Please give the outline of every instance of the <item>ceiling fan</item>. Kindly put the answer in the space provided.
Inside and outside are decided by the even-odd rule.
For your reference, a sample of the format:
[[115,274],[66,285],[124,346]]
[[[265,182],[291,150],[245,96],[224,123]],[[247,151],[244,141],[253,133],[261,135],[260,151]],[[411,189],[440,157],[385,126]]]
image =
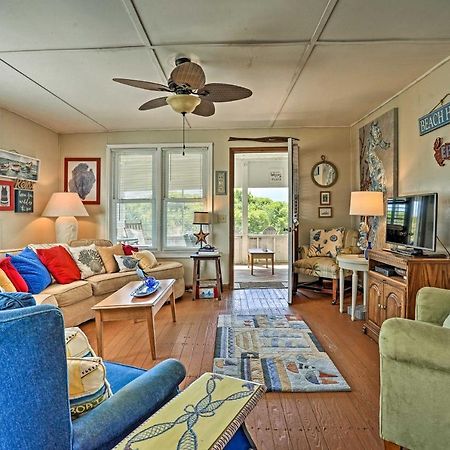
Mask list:
[[134,87],[147,90],[173,93],[173,95],[151,99],[139,107],[139,110],[148,110],[158,108],[169,104],[173,110],[184,115],[190,113],[205,117],[212,116],[215,112],[215,107],[214,102],[229,102],[243,99],[252,96],[252,91],[246,88],[236,85],[220,83],[213,83],[205,84],[206,80],[205,74],[201,66],[192,62],[188,57],[180,57],[175,60],[176,67],[172,71],[167,82],[167,86],[153,82],[121,78],[113,78],[113,81]]

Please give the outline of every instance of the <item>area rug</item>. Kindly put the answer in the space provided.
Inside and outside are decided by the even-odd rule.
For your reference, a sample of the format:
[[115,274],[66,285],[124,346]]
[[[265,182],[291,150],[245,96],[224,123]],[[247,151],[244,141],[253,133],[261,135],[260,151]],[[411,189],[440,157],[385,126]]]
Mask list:
[[287,283],[279,282],[238,282],[236,283],[235,284],[235,289],[283,289],[287,288]]
[[349,391],[350,387],[335,366],[317,339],[303,320],[294,315],[219,315],[216,333],[215,350],[213,368],[214,373],[232,376],[265,384],[268,391],[281,392],[306,392]]

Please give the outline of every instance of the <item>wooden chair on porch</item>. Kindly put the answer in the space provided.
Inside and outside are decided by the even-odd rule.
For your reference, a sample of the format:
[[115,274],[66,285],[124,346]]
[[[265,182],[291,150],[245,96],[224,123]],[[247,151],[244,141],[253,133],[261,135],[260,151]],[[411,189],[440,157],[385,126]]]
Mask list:
[[125,221],[124,226],[124,232],[127,239],[128,243],[133,244],[141,245],[146,244],[146,240],[144,234],[143,228],[142,221]]

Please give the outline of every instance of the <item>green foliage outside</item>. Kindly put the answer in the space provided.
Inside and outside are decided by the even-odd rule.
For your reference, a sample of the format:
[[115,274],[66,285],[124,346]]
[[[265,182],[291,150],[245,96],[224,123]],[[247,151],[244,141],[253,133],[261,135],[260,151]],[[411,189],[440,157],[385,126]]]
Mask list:
[[[248,196],[248,234],[255,234],[261,233],[268,227],[275,227],[277,234],[283,234],[288,225],[288,206],[287,202],[279,201],[275,201],[269,198],[257,197],[249,193]],[[235,219],[235,233],[240,234],[243,232],[242,227],[242,189],[235,189],[234,205]]]

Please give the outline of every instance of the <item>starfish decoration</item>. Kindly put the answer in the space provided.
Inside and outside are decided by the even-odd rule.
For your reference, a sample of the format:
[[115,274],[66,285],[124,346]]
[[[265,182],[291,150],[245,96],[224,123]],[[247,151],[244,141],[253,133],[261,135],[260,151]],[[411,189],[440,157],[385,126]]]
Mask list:
[[194,233],[194,235],[197,239],[195,244],[201,243],[202,242],[206,244],[207,244],[206,237],[210,234],[208,233],[204,233],[203,230],[201,230],[197,233]]

